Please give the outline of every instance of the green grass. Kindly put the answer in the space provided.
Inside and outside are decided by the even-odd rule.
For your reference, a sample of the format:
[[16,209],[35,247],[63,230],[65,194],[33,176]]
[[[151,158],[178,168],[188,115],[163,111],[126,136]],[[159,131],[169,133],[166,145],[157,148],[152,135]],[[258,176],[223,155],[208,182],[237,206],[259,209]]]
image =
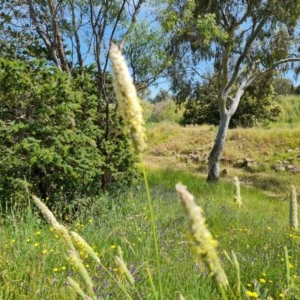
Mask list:
[[[289,209],[288,202],[275,197],[266,196],[262,191],[249,187],[241,186],[243,206],[239,210],[233,203],[233,183],[225,182],[215,185],[208,184],[202,179],[187,172],[166,170],[156,171],[148,170],[148,176],[158,237],[159,253],[163,299],[178,299],[180,293],[187,299],[220,299],[218,291],[205,272],[200,273],[193,261],[187,236],[187,228],[183,212],[178,202],[174,186],[178,181],[186,185],[204,211],[209,229],[219,242],[219,254],[230,283],[229,299],[239,299],[236,291],[237,285],[236,269],[223,254],[224,249],[230,254],[234,251],[240,264],[242,289],[242,299],[247,299],[244,290],[260,289],[261,295],[267,291],[275,299],[281,299],[278,294],[286,292],[286,299],[298,299],[300,258],[299,249],[300,237],[288,227]],[[64,222],[69,229],[78,231],[100,255],[102,267],[97,266],[82,252],[82,258],[95,284],[97,295],[103,299],[127,299],[119,284],[123,285],[133,299],[155,299],[155,294],[158,290],[159,283],[156,274],[156,261],[151,229],[149,209],[143,183],[139,184],[129,196],[120,197],[116,201],[105,197],[96,198],[83,210],[79,219]],[[68,274],[81,281],[66,259],[66,247],[44,221],[33,206],[22,215],[6,218],[0,228],[0,299],[77,299],[76,293],[66,284]],[[135,286],[131,287],[118,274],[114,260],[118,246],[122,247],[124,260],[136,281]],[[289,251],[290,275],[286,278],[284,251],[285,245]],[[148,274],[151,272],[155,291],[151,285]],[[259,283],[259,279],[265,279],[266,283]]]

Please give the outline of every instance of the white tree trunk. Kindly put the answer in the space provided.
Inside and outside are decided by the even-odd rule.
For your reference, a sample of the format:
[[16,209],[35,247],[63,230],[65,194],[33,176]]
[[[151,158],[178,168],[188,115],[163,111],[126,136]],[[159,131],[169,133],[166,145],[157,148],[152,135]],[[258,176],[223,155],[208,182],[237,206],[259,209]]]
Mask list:
[[221,116],[220,121],[218,132],[215,141],[214,145],[210,153],[209,157],[208,170],[208,174],[207,181],[210,182],[214,181],[218,181],[220,173],[219,163],[224,146],[226,137],[228,131],[230,119],[231,119],[231,115],[227,113],[223,113]]

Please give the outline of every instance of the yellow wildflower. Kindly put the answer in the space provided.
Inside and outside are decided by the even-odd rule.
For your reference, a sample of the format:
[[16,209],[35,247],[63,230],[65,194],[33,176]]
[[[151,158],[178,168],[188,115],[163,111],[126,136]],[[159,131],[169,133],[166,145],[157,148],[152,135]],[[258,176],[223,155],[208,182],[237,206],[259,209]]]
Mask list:
[[258,298],[259,296],[257,292],[252,292],[248,290],[247,289],[246,294],[247,296],[251,298]]

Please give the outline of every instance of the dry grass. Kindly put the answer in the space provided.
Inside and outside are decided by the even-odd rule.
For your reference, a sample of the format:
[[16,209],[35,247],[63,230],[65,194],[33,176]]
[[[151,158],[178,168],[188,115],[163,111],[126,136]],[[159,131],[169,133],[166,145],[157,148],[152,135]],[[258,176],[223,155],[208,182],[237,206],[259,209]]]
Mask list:
[[[234,176],[238,176],[243,183],[251,184],[266,191],[282,195],[281,191],[287,190],[289,185],[299,183],[300,173],[294,174],[287,172],[276,172],[273,168],[278,161],[286,162],[292,165],[300,167],[300,149],[299,145],[300,135],[299,125],[291,129],[288,125],[277,128],[271,128],[267,129],[261,128],[241,129],[243,128],[229,130],[221,163],[221,169],[226,169],[225,177],[231,180]],[[217,128],[213,126],[192,126],[182,127],[177,124],[167,123],[160,123],[148,128],[151,144],[145,159],[146,164],[149,169],[157,170],[162,169],[187,170],[202,177],[206,177],[207,165],[206,160],[213,145]],[[256,164],[256,168],[247,168],[237,167],[237,162],[248,158],[253,159]],[[197,156],[197,161],[191,156]]]

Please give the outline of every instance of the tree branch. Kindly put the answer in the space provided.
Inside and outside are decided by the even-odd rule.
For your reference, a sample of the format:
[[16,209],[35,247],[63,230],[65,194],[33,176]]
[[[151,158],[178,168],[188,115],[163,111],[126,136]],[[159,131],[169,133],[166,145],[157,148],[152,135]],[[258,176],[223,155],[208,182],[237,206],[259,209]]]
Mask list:
[[123,48],[127,37],[129,35],[133,28],[136,22],[137,16],[143,3],[146,2],[143,0],[139,0],[137,6],[136,4],[135,9],[131,19],[130,25],[125,33],[126,34],[124,34],[119,46],[121,50],[121,52]]
[[255,39],[267,21],[267,17],[264,17],[259,23],[256,28],[253,28],[253,30],[247,41],[243,50],[237,61],[232,75],[224,90],[225,94],[229,95],[228,94],[232,86],[236,80],[238,76],[240,69],[241,66],[244,60],[248,54],[251,47]]
[[37,32],[43,41],[52,57],[53,61],[57,67],[61,70],[62,70],[60,61],[59,60],[57,56],[56,50],[53,46],[52,42],[44,32],[40,26],[39,22],[38,22],[35,9],[32,0],[28,0],[29,10],[30,17]]
[[51,19],[54,32],[54,37],[55,47],[57,47],[59,56],[63,70],[66,71],[69,76],[71,76],[71,72],[69,66],[65,53],[62,39],[62,35],[58,24],[56,15],[57,15],[56,9],[53,0],[48,0],[48,5],[50,9]]
[[300,62],[300,57],[296,57],[298,58],[290,58],[279,60],[278,62],[274,63],[271,67],[264,70],[252,77],[247,83],[246,87],[250,86],[254,81],[270,72],[275,70],[280,65],[292,62]]

